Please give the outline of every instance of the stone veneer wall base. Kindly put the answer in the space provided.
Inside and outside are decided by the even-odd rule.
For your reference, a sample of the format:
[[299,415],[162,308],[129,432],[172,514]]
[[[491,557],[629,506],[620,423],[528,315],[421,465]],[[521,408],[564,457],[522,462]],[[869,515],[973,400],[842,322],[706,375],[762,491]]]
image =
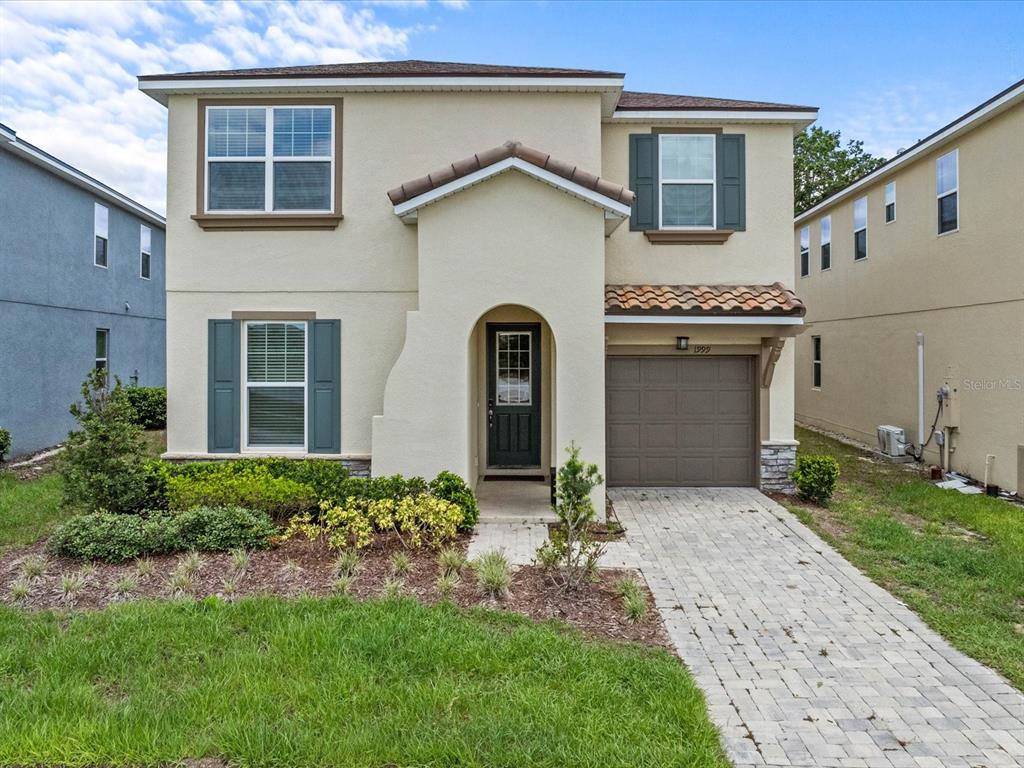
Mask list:
[[795,489],[789,473],[795,468],[797,447],[796,442],[776,443],[767,443],[762,443],[760,457],[761,479],[760,486],[761,490],[786,493],[793,493]]

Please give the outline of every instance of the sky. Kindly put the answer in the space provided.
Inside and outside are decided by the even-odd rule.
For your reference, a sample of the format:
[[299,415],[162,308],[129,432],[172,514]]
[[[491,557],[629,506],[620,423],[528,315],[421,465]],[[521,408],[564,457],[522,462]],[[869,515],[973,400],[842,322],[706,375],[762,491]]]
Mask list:
[[407,0],[395,2],[206,2],[202,0],[117,2],[0,0],[0,120],[26,139],[159,212],[164,212],[166,109],[137,90],[136,75],[190,70],[414,58],[447,61],[591,68],[626,72],[626,89],[783,102],[820,107],[819,124],[862,141],[869,152],[888,158],[1024,76],[1024,2],[800,3],[556,2],[465,0]]

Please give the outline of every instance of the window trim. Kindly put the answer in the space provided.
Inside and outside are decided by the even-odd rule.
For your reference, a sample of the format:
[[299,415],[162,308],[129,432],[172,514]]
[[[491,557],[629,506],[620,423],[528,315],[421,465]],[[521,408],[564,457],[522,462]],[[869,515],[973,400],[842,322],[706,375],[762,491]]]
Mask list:
[[[657,133],[658,147],[657,169],[658,177],[658,231],[671,232],[695,232],[716,231],[717,221],[717,146],[719,133],[693,133]],[[708,185],[708,179],[663,179],[662,174],[663,142],[666,137],[679,137],[710,138],[712,149],[712,174],[711,178],[712,196],[712,221],[710,225],[677,225],[665,226],[663,222],[664,201],[663,188],[666,184],[680,185],[685,184],[698,185]]]
[[[240,358],[241,394],[242,398],[240,420],[241,435],[239,442],[239,452],[256,454],[269,453],[307,453],[309,434],[309,363],[310,321],[269,317],[271,318],[254,318],[242,321],[242,330],[240,342]],[[250,324],[267,324],[269,323],[302,323],[304,330],[303,395],[303,440],[301,445],[267,446],[269,445],[250,446],[248,430],[249,393],[250,385],[247,366],[248,334]],[[294,388],[298,386],[296,382],[254,382],[252,386],[269,388],[274,387],[289,387]]]
[[[854,238],[854,262],[862,262],[867,260],[868,256],[868,241],[867,237],[868,221],[868,200],[867,195],[853,200],[853,218],[854,228],[853,232]],[[863,226],[859,228],[856,226],[857,212],[856,208],[858,203],[863,203],[864,222]],[[859,258],[857,254],[857,235],[862,232],[864,233],[864,255]]]
[[[896,180],[885,183],[884,191],[883,204],[884,223],[888,224],[896,221]],[[892,218],[888,219],[888,211],[889,205],[892,205]],[[892,200],[890,204],[889,200],[889,190],[891,186],[892,192]]]
[[[936,180],[936,223],[937,237],[953,234],[959,231],[959,225],[960,221],[959,212],[959,148],[957,147],[936,158],[935,162]],[[938,172],[939,162],[950,155],[954,155],[954,167],[956,183],[953,189],[944,192],[940,194],[938,188]],[[952,229],[945,231],[939,231],[941,223],[939,215],[939,208],[942,199],[951,195],[956,195],[956,226]]]
[[[93,266],[105,269],[109,268],[110,251],[109,230],[109,207],[98,202],[94,202],[94,235],[92,243]],[[101,209],[106,212],[106,225],[104,234],[100,236],[97,218],[97,212]],[[96,247],[96,241],[101,238],[104,242],[104,263],[100,264],[97,260]]]
[[[832,229],[831,213],[821,218],[819,222],[820,256],[819,266],[822,272],[826,272],[832,269],[831,239]],[[828,248],[828,266],[824,267],[824,249],[827,244]],[[827,241],[825,240],[823,228],[825,221],[828,221],[828,228],[829,232]]]
[[[799,272],[801,278],[809,277],[810,273],[810,226],[805,226],[799,230],[799,245],[798,249],[799,257]],[[806,257],[806,272],[804,268],[805,261]]]
[[[146,280],[151,280],[152,270],[152,228],[145,225],[140,225],[140,278]],[[150,246],[148,252],[144,246],[144,232],[149,230],[150,236]],[[149,256],[149,276],[143,273],[144,256]]]
[[812,379],[812,390],[821,391],[823,379],[822,374],[821,335],[815,335],[811,337]]
[[[343,123],[343,98],[295,98],[198,99],[197,136],[196,213],[191,216],[201,228],[209,230],[255,230],[270,229],[293,230],[320,230],[335,229],[341,221],[343,161],[342,145]],[[319,107],[332,106],[332,129],[334,133],[332,147],[332,210],[305,212],[292,210],[276,212],[271,210],[255,211],[221,211],[209,212],[206,207],[207,199],[207,161],[206,129],[208,109],[212,107],[263,108],[270,110],[275,107]],[[267,196],[272,196],[273,177],[271,171],[265,178],[265,209]],[[272,150],[273,133],[271,121],[267,135],[268,148]],[[272,154],[262,156],[264,162],[271,166],[274,161]],[[238,158],[234,161],[251,160],[260,158]],[[294,158],[296,162],[309,158]]]

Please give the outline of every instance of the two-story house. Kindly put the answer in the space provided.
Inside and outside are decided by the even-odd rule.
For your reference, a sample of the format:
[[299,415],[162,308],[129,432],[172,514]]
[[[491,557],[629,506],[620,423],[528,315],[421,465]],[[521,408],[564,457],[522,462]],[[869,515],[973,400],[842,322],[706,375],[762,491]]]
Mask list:
[[914,453],[925,443],[924,460],[1024,494],[1024,84],[1022,80],[1003,91],[795,218],[795,283],[808,308],[808,329],[797,342],[797,420],[874,444],[878,424],[902,427]]
[[794,459],[792,338],[802,327],[803,306],[791,291],[792,139],[817,116],[811,107],[623,91],[623,74],[599,71],[401,61],[143,76],[139,87],[168,108],[168,456],[205,457],[264,453],[329,456],[382,473],[430,475],[447,468],[470,480],[513,475],[547,477],[573,440],[614,485],[783,485]]
[[0,425],[12,433],[12,457],[60,444],[75,425],[68,406],[80,398],[80,387],[92,368],[105,368],[128,384],[163,386],[165,379],[164,219],[153,211],[17,136],[15,131],[0,124]]

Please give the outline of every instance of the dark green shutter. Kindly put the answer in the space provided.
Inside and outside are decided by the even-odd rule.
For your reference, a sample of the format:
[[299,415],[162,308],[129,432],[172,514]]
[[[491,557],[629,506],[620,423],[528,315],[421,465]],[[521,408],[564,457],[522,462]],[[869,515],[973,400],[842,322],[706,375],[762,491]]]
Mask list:
[[717,212],[718,220],[716,224],[718,230],[745,230],[745,136],[741,134],[719,134],[717,141],[717,181],[718,189]]
[[308,370],[308,453],[340,453],[340,320],[315,320],[310,323],[310,336]]
[[240,340],[241,322],[233,320],[209,320],[208,328],[208,451],[212,453],[237,453],[240,449],[240,389],[241,385],[240,366]]
[[642,231],[658,229],[658,135],[649,134],[630,134],[629,139],[629,186],[636,196],[631,212],[629,229]]

